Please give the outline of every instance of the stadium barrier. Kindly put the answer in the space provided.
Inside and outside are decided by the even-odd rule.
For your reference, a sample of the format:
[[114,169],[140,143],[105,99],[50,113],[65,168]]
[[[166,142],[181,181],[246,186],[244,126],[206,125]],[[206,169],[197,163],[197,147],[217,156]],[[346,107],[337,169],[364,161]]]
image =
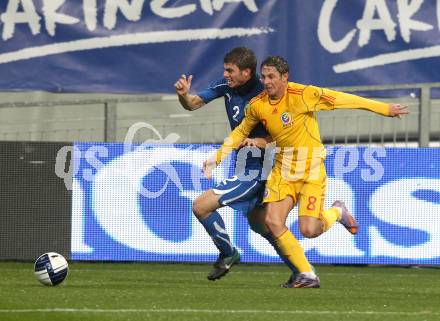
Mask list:
[[[164,136],[170,133],[179,133],[181,143],[221,143],[229,131],[229,126],[222,100],[218,99],[210,104],[209,108],[192,112],[185,111],[179,104],[175,95],[66,94],[30,93],[3,93],[0,97],[0,140],[31,141],[122,141],[131,125],[141,119],[151,124]],[[396,101],[408,106],[411,114],[399,121],[375,115],[364,111],[354,110],[339,110],[317,113],[323,141],[328,144],[345,144],[380,145],[400,147],[440,147],[440,101],[437,94],[440,83],[378,86],[342,87],[336,89],[357,93],[387,101]],[[139,132],[135,139],[140,142],[153,137],[149,131]]]
[[[217,171],[212,182],[203,178],[200,169],[202,162],[216,146],[179,144],[129,146],[119,143],[79,143],[1,142],[2,157],[0,169],[1,192],[0,260],[33,260],[44,252],[55,251],[72,260],[206,262],[215,260],[217,252],[209,237],[191,213],[191,201],[214,183],[234,174],[232,161],[228,161]],[[288,224],[300,240],[311,262],[318,264],[373,264],[440,265],[440,226],[434,223],[440,212],[440,150],[432,148],[373,148],[340,146],[336,147],[328,146],[327,168],[328,184],[325,207],[329,207],[334,199],[343,199],[359,221],[361,228],[357,236],[351,236],[338,223],[328,232],[316,239],[306,239],[299,236],[296,209],[289,216]],[[240,250],[243,262],[274,263],[280,262],[273,250],[267,242],[249,229],[245,217],[240,213],[224,207],[221,212],[233,241]]]

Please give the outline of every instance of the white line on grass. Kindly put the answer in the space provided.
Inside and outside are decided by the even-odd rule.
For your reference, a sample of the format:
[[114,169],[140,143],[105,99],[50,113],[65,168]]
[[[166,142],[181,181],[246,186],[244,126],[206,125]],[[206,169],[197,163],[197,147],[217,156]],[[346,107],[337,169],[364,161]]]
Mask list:
[[[148,268],[142,269],[129,270],[125,269],[81,269],[83,268],[77,269],[71,267],[69,273],[96,272],[111,272],[117,273],[121,272],[126,273],[153,272],[156,270],[148,270]],[[290,272],[288,270],[282,271],[240,271],[234,270],[233,274],[255,274],[262,275],[260,274],[273,275],[286,275]],[[158,271],[162,274],[170,273],[175,274],[205,274],[207,271],[193,271],[164,270]],[[419,277],[419,274],[404,273],[406,274],[397,273],[393,273],[392,276],[395,277]],[[370,276],[371,273],[364,272],[369,270],[367,266],[364,271],[356,271],[355,276]],[[13,269],[5,268],[7,269],[0,269],[1,271],[12,272],[28,272],[30,269],[25,269],[21,270]],[[323,271],[322,274],[328,276],[340,276],[346,272],[337,273],[333,272],[327,272]],[[415,268],[410,271],[426,271],[432,268]]]
[[341,314],[364,315],[401,315],[405,316],[418,315],[440,315],[440,312],[424,311],[413,312],[395,311],[357,311],[353,310],[349,311],[341,311],[319,310],[315,311],[305,310],[293,310],[289,311],[277,310],[222,310],[200,309],[86,309],[64,308],[57,308],[53,309],[0,309],[0,313],[81,313],[192,313],[215,314],[262,314],[260,313],[269,314],[295,314],[318,315],[337,315]]
[[[236,274],[255,274],[262,275],[260,274],[271,275],[289,275],[289,270],[281,271],[240,271],[234,270],[233,273]],[[171,270],[167,271],[157,271],[163,274],[169,273],[174,274],[205,274],[207,271],[186,271]],[[146,273],[147,269],[143,270],[106,270],[106,272],[120,272],[127,273],[134,272],[138,273],[144,271]],[[412,276],[419,277],[419,275],[415,274],[404,274],[392,273],[393,277],[408,277]],[[339,273],[331,272],[327,272],[323,271],[322,274],[328,276],[339,276],[344,274],[343,272]],[[80,272],[102,272],[102,271],[90,269],[80,269],[78,270],[74,270],[75,273]],[[357,271],[352,275],[359,276],[371,276],[371,273]],[[149,272],[155,272],[153,270]]]

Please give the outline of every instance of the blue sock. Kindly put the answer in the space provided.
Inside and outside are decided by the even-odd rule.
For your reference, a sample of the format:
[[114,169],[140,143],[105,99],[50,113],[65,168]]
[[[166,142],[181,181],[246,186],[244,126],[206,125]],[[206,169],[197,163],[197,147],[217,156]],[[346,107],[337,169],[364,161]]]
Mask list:
[[214,243],[219,250],[222,256],[230,256],[233,254],[234,248],[226,231],[224,222],[222,218],[218,212],[214,211],[206,218],[200,222],[211,237]]
[[296,275],[300,273],[299,272],[297,268],[288,260],[284,256],[280,251],[273,237],[270,233],[266,233],[268,234],[260,234],[273,246],[277,253],[286,265],[291,269],[292,273]]

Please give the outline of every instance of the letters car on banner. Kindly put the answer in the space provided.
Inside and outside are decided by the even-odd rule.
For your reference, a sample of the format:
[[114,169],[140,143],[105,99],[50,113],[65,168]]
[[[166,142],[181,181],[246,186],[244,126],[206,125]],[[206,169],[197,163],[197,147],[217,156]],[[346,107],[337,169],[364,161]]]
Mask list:
[[82,0],[37,1],[27,0],[5,0],[0,3],[0,90],[40,90],[59,92],[169,93],[174,91],[173,85],[179,74],[190,73],[194,75],[194,89],[198,89],[221,75],[224,54],[235,46],[247,46],[255,51],[260,61],[270,54],[286,56],[291,65],[291,80],[303,83],[327,86],[438,82],[440,78],[440,1],[427,0],[411,1],[360,0],[356,1],[326,0],[293,1],[277,0],[188,0],[184,1],[162,0]]
[[[191,212],[191,204],[194,199],[213,184],[233,175],[232,162],[227,162],[216,170],[213,182],[203,178],[201,171],[202,162],[212,153],[214,145],[153,145],[127,149],[124,144],[94,143],[77,143],[74,147],[75,170],[73,183],[71,259],[76,260],[146,261],[206,262],[215,260],[218,253],[207,233]],[[289,216],[289,225],[299,239],[311,262],[329,264],[440,264],[440,225],[437,220],[440,210],[440,149],[329,147],[326,162],[328,185],[325,205],[327,209],[335,199],[344,200],[360,223],[360,232],[353,237],[340,224],[336,224],[326,233],[315,239],[301,238],[298,230],[296,209]],[[220,210],[232,240],[242,253],[242,262],[280,262],[275,252],[266,240],[251,231],[243,214],[226,207]]]

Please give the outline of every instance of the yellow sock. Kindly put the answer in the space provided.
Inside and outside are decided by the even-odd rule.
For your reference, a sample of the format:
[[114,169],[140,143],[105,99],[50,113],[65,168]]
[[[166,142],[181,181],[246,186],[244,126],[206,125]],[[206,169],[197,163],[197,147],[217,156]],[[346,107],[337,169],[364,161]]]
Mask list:
[[275,239],[275,241],[281,253],[297,268],[300,273],[307,272],[312,272],[312,268],[306,257],[302,248],[300,244],[293,234],[292,234],[288,228],[282,235]]
[[330,208],[322,213],[321,220],[323,221],[324,225],[324,232],[328,230],[340,217],[340,213],[338,209],[334,208]]

